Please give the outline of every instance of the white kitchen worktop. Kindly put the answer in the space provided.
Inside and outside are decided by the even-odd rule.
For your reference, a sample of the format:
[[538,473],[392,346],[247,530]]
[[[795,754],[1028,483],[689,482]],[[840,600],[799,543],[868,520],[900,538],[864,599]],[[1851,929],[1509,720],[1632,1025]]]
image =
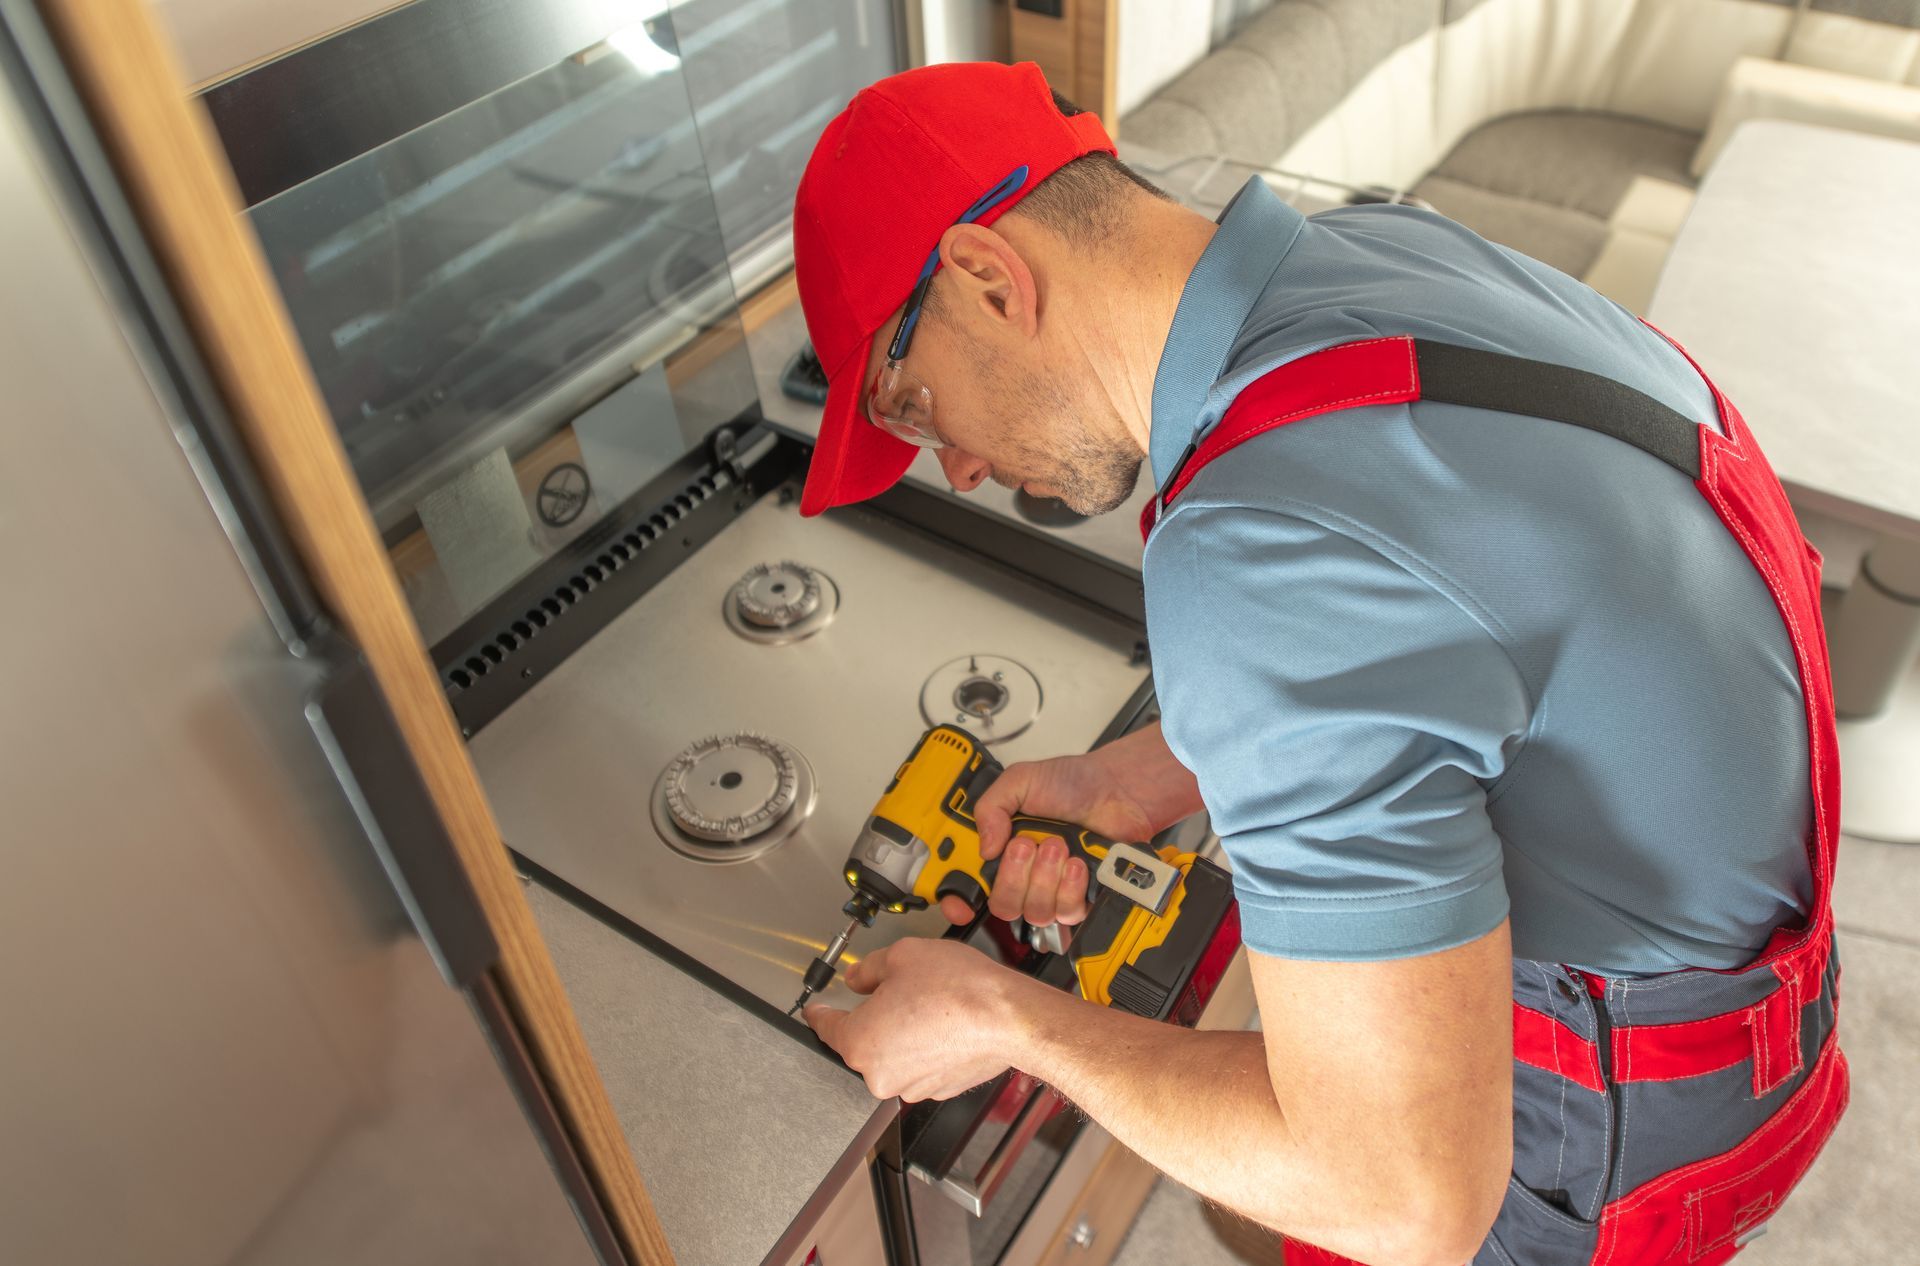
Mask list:
[[1797,123],[1755,120],[1740,126],[1704,180],[1649,306],[1649,320],[1680,343],[1738,406],[1784,484],[1803,505],[1897,536],[1920,536],[1920,409],[1911,380],[1920,357],[1920,144]]

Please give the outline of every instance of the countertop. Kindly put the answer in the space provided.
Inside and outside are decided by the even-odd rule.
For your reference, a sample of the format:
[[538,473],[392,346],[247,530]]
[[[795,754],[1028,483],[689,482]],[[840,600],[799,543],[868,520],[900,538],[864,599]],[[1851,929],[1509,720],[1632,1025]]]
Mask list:
[[679,1266],[745,1266],[763,1261],[818,1188],[835,1188],[898,1112],[898,1100],[876,1103],[858,1078],[536,883],[525,890]]
[[1781,479],[1801,504],[1894,535],[1920,539],[1920,447],[1912,441],[1917,415],[1908,381],[1920,332],[1920,240],[1912,234],[1913,208],[1920,199],[1920,143],[1782,121],[1756,119],[1740,126],[1702,182],[1649,305],[1649,320],[1684,345],[1739,407]]

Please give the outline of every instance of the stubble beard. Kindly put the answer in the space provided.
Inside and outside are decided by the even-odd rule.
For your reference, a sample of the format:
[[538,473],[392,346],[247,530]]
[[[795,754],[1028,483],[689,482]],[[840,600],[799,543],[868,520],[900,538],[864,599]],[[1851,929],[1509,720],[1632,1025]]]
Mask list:
[[1107,446],[1089,445],[1075,457],[1069,457],[1063,464],[1057,477],[1046,482],[1068,508],[1083,516],[1095,516],[1116,510],[1130,498],[1137,484],[1142,458],[1130,451],[1117,451]]
[[[1083,517],[1109,513],[1124,504],[1134,492],[1143,458],[1126,438],[1105,436],[1075,408],[1060,385],[1027,372],[1006,402],[1000,416],[1021,420],[1007,438],[1014,455],[1008,464],[1021,474],[1004,474],[996,467],[993,481],[1016,491],[1025,483],[1042,483],[1067,507]],[[1035,417],[1048,419],[1045,445],[1032,443]]]

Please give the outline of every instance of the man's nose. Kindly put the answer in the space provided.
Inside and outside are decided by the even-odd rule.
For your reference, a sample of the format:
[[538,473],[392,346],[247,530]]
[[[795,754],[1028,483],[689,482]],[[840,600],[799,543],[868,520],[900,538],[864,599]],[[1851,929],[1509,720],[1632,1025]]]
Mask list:
[[948,447],[935,450],[936,455],[951,486],[956,490],[964,493],[973,491],[989,476],[991,464],[958,448]]

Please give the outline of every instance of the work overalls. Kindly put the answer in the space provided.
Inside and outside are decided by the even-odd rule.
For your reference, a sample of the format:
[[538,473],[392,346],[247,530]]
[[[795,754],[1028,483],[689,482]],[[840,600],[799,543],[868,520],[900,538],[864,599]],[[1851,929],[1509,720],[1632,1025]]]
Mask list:
[[[1687,474],[1764,579],[1791,641],[1805,701],[1813,814],[1806,844],[1813,880],[1813,906],[1805,924],[1778,929],[1755,963],[1735,971],[1686,970],[1648,978],[1608,979],[1555,963],[1514,960],[1514,1160],[1506,1198],[1474,1266],[1706,1266],[1725,1261],[1760,1232],[1831,1134],[1848,1100],[1848,1072],[1833,1035],[1837,972],[1829,898],[1838,828],[1838,766],[1828,663],[1819,605],[1820,557],[1800,533],[1783,491],[1736,408],[1714,387],[1723,435],[1614,380],[1564,367],[1407,336],[1339,344],[1284,365],[1247,386],[1217,426],[1185,453],[1164,491],[1142,516],[1143,537],[1201,468],[1257,434],[1312,416],[1367,405],[1432,400],[1582,426],[1634,445]],[[1344,1262],[1323,1250],[1289,1242],[1289,1266]]]

